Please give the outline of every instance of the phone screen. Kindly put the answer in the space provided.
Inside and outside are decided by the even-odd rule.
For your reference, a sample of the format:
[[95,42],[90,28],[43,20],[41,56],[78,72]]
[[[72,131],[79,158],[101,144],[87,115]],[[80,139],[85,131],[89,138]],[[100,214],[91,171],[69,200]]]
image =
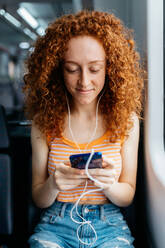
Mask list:
[[[72,167],[75,168],[81,169],[85,169],[86,164],[88,159],[90,155],[90,153],[85,153],[83,154],[78,154],[72,155],[69,157],[71,164]],[[92,158],[88,167],[89,169],[96,168],[101,168],[102,166],[102,153],[100,152],[95,152]]]

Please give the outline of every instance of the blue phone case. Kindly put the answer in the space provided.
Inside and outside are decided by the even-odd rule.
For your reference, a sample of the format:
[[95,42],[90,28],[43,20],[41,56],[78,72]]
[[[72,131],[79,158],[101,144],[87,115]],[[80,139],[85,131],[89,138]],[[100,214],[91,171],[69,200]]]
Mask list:
[[[71,164],[72,167],[75,168],[81,169],[85,169],[85,166],[90,155],[90,153],[86,153],[82,154],[78,154],[72,155],[69,157]],[[96,168],[102,168],[102,153],[100,152],[95,152],[92,158],[88,167],[89,169]]]

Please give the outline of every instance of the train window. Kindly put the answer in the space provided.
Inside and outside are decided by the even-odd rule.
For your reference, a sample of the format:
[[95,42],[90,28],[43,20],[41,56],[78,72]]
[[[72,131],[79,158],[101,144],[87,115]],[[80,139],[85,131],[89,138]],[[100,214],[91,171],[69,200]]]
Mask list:
[[147,191],[145,204],[146,204],[148,224],[152,238],[154,241],[154,247],[165,247],[164,225],[165,215],[164,207],[165,203],[165,146],[164,148],[165,139],[164,135],[165,131],[165,122],[164,124],[165,113],[164,109],[165,103],[165,94],[164,90],[165,86],[164,78],[165,74],[165,64],[163,64],[163,57],[165,54],[165,46],[164,48],[165,41],[163,23],[165,23],[165,19],[163,19],[163,11],[165,10],[163,6],[163,0],[154,1],[148,0],[147,3],[147,40],[148,62],[148,80],[147,99],[145,109],[145,170]]
[[146,147],[146,151],[152,162],[153,168],[156,174],[164,185],[165,183],[165,176],[164,169],[165,171],[164,143],[164,83],[164,79],[163,74],[164,70],[163,65],[163,6],[160,5],[164,2],[160,0],[158,5],[156,5],[156,10],[152,1],[148,1],[148,6],[147,35],[148,59],[148,85],[147,100],[145,112],[145,129]]
[[164,119],[163,117],[164,121],[164,149],[165,147],[165,3],[163,6],[163,40],[164,48],[163,46],[164,50],[164,62],[163,60],[164,64]]

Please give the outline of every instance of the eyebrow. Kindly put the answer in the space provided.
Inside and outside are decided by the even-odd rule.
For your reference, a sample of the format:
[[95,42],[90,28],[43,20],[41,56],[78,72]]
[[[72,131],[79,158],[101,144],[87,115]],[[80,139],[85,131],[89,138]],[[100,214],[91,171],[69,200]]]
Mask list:
[[[91,64],[99,62],[105,62],[105,60],[93,60],[95,61],[91,61],[87,64]],[[78,64],[77,62],[69,60],[63,62],[65,63],[69,63]]]

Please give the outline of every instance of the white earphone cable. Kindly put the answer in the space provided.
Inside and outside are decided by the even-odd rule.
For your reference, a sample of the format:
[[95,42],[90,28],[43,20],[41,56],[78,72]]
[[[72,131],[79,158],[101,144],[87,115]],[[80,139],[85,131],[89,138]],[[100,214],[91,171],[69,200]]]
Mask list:
[[[69,104],[68,98],[66,94],[65,93],[67,105],[68,111],[68,124],[69,130],[71,134],[73,140],[77,147],[80,152],[81,154],[82,152],[82,151],[79,146],[73,134],[71,126],[71,116]],[[99,98],[96,106],[96,117],[95,128],[93,133],[90,139],[85,148],[86,150],[88,146],[94,137],[95,136],[98,125],[98,111],[99,103],[103,94],[105,93],[103,92]]]
[[[86,184],[84,188],[83,192],[77,201],[74,205],[72,209],[71,208],[70,216],[73,222],[74,222],[80,225],[79,226],[77,229],[77,234],[78,240],[82,243],[86,245],[91,245],[95,243],[97,239],[97,234],[95,230],[95,229],[91,223],[91,221],[86,221],[78,212],[78,211],[77,207],[81,199],[87,194],[99,191],[102,191],[102,188],[91,190],[90,190],[86,192],[85,191],[87,186],[87,182],[86,180]],[[86,224],[89,225],[93,231],[95,235],[95,238],[93,242],[88,243],[83,241],[80,237],[79,233],[79,229],[84,225]],[[94,181],[96,181],[101,184],[100,182],[92,177],[91,176],[88,172],[88,167],[90,162],[92,158],[94,153],[94,149],[92,149],[92,151],[88,159],[85,167],[85,171],[87,171],[87,176],[88,174],[90,177],[90,179]],[[78,221],[73,218],[73,211],[76,207],[76,213],[82,220],[82,222]]]
[[[85,171],[89,179],[101,185],[99,189],[90,190],[86,192],[84,191],[86,190],[88,181],[86,179],[86,183],[83,192],[80,196],[79,198],[72,208],[70,214],[72,221],[80,225],[79,226],[77,229],[77,236],[79,240],[82,244],[88,245],[92,245],[97,239],[97,234],[92,224],[91,225],[91,221],[86,221],[78,212],[78,211],[77,207],[81,199],[86,195],[93,192],[102,191],[102,183],[97,180],[90,175],[88,169],[90,162],[94,154],[94,149],[92,149],[91,153],[86,163],[85,167]],[[84,224],[88,224],[90,226],[94,233],[95,234],[95,238],[93,242],[87,243],[82,240],[79,235],[79,230]],[[71,128],[71,115],[70,111],[69,102],[67,96],[68,95],[65,95],[68,109],[68,126],[73,140],[77,147],[81,154],[82,152],[82,151],[76,141]],[[101,96],[99,98],[96,107],[96,122],[94,131],[90,139],[85,148],[86,149],[94,137],[95,136],[98,124],[98,108],[100,100],[104,92],[103,92]],[[76,213],[82,220],[81,222],[74,219],[73,216],[73,210],[76,209]]]

